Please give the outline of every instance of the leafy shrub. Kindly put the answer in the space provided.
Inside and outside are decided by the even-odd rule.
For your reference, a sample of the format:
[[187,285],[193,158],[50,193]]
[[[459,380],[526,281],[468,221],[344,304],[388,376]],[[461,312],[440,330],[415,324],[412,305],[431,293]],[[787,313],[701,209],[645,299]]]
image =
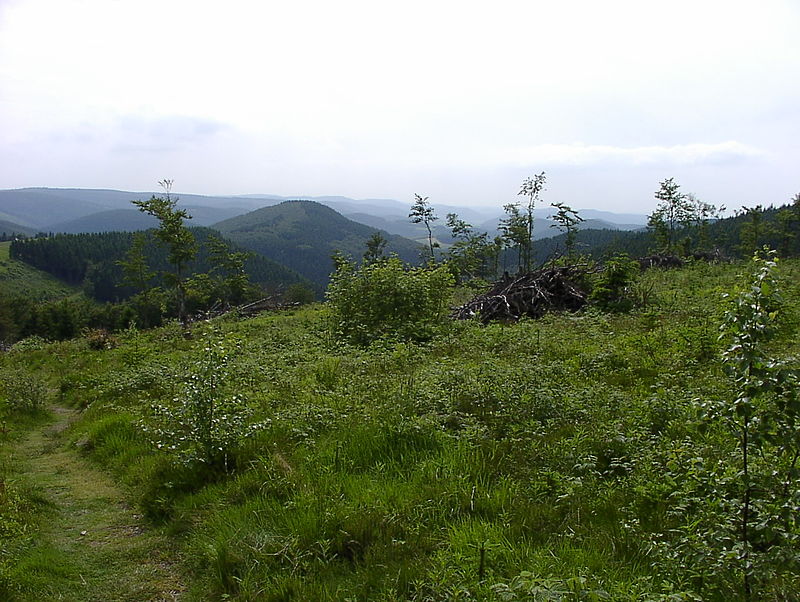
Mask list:
[[382,337],[395,337],[402,340],[424,339],[430,336],[432,327],[441,317],[453,283],[452,273],[445,267],[407,268],[397,256],[385,260],[367,264],[357,267],[342,258],[337,258],[337,269],[331,279],[326,295],[333,313],[333,324],[339,335],[356,344],[363,345]]
[[294,283],[288,286],[284,294],[284,300],[289,303],[298,303],[302,305],[312,303],[316,300],[316,296],[313,290],[309,287],[300,283]]
[[232,452],[248,437],[263,425],[249,423],[253,412],[245,400],[237,394],[229,394],[225,389],[227,382],[230,357],[223,343],[216,341],[207,341],[200,355],[184,378],[182,390],[171,404],[154,404],[152,408],[152,420],[141,424],[157,449],[173,454],[180,464],[188,465],[202,464],[211,469],[223,468],[228,471]]
[[13,351],[18,352],[34,351],[43,349],[48,343],[45,339],[37,335],[32,335],[15,343],[12,348]]
[[46,405],[48,390],[46,384],[38,379],[23,373],[0,373],[0,402],[4,401],[7,408],[13,412],[22,412],[31,413],[39,411]]

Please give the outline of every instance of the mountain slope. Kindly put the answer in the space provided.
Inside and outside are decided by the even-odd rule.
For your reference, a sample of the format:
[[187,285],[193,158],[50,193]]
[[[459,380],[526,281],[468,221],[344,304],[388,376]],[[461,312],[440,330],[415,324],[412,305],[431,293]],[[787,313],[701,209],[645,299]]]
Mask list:
[[[333,268],[332,253],[339,251],[359,259],[364,252],[366,241],[378,230],[350,220],[328,207],[314,201],[286,201],[277,205],[267,207],[217,223],[213,226],[233,241],[291,268],[312,280],[320,288],[324,287]],[[405,261],[416,263],[419,259],[419,245],[402,237],[383,233],[389,242],[386,251],[396,253]]]
[[0,242],[0,294],[25,297],[34,300],[47,300],[56,299],[79,293],[79,289],[69,285],[47,273],[23,262],[9,257],[9,250],[11,242]]
[[33,228],[27,227],[10,220],[0,218],[0,236],[4,235],[9,236],[15,234],[32,235],[37,231]]

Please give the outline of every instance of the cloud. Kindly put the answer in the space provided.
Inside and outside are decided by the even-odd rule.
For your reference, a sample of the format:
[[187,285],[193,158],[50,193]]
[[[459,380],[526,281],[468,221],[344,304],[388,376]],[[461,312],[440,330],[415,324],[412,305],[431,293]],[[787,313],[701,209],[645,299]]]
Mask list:
[[737,163],[742,161],[766,157],[767,153],[761,149],[735,141],[727,141],[718,143],[698,143],[668,146],[653,146],[623,147],[604,145],[564,144],[547,144],[506,150],[504,156],[497,156],[496,160],[500,163],[512,162],[521,165],[539,164],[561,166],[590,166],[608,164],[631,166],[682,166]]
[[148,117],[133,115],[119,117],[112,125],[110,135],[113,150],[121,152],[168,152],[199,145],[205,142],[229,128],[226,124],[215,120],[185,116],[170,116]]

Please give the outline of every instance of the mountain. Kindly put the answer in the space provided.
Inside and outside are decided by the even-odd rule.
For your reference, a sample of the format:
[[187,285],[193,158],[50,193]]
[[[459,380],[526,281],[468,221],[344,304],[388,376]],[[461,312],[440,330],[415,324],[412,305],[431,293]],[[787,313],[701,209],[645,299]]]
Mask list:
[[[26,188],[13,190],[0,190],[0,220],[6,220],[35,231],[68,232],[72,233],[120,230],[132,230],[143,227],[142,215],[135,215],[131,200],[145,200],[154,195],[161,195],[163,191],[136,192],[98,189],[72,189]],[[332,195],[315,197],[305,196],[287,197],[269,194],[253,194],[233,196],[215,196],[174,193],[179,208],[187,209],[193,217],[192,225],[205,226],[267,206],[275,205],[288,200],[315,201],[331,208],[351,220],[423,243],[427,237],[427,231],[423,225],[410,223],[408,217],[412,202],[376,198],[358,199]],[[444,223],[447,213],[454,213],[480,230],[495,234],[499,220],[505,216],[499,207],[470,207],[432,203],[439,218],[432,226],[434,236],[445,243],[450,242],[450,232]],[[622,214],[586,209],[579,212],[588,221],[583,227],[634,230],[645,226],[647,219],[644,215]],[[537,237],[555,236],[556,230],[544,226],[537,229]],[[545,220],[553,211],[549,207],[536,210],[536,220]],[[111,213],[116,210],[130,213]]]
[[[379,230],[348,219],[329,207],[313,201],[293,200],[270,206],[214,224],[214,228],[222,232],[228,238],[281,264],[293,269],[313,281],[320,289],[325,286],[333,267],[332,254],[337,251],[359,258],[364,254],[366,241]],[[398,253],[403,260],[414,263],[419,261],[419,244],[399,236],[383,233],[388,242],[386,253]]]
[[[77,218],[72,220],[51,225],[46,229],[50,232],[67,233],[87,233],[121,231],[135,231],[158,227],[158,219],[143,213],[136,209],[112,209]],[[216,222],[241,214],[243,210],[239,207],[229,208],[187,206],[182,208],[187,210],[192,218],[186,222],[190,226],[208,226]]]
[[35,229],[21,225],[12,221],[0,218],[0,238],[14,234],[32,235],[36,233]]
[[[0,218],[40,231],[57,231],[61,228],[70,228],[61,231],[77,232],[77,225],[70,225],[72,221],[113,210],[133,210],[131,200],[145,200],[163,192],[136,192],[95,189],[73,189],[23,188],[25,189],[0,190]],[[188,210],[193,216],[192,225],[204,226],[249,211],[266,204],[262,201],[232,196],[209,196],[190,194],[174,194],[179,208]],[[84,231],[106,231],[110,229],[101,223],[108,216],[112,221],[123,214],[91,218],[89,225],[97,229]],[[135,228],[125,227],[130,230]]]

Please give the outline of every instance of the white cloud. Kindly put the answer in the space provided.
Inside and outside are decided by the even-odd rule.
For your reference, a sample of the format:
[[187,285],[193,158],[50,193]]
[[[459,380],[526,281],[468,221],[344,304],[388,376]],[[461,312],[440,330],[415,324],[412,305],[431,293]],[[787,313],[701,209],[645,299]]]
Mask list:
[[619,146],[574,144],[548,144],[504,150],[502,155],[494,157],[496,163],[512,163],[517,165],[592,166],[610,163],[617,165],[644,166],[660,165],[667,166],[701,165],[706,164],[723,164],[767,157],[767,153],[761,149],[736,141],[728,141],[717,143],[699,143],[665,146],[618,147]]

